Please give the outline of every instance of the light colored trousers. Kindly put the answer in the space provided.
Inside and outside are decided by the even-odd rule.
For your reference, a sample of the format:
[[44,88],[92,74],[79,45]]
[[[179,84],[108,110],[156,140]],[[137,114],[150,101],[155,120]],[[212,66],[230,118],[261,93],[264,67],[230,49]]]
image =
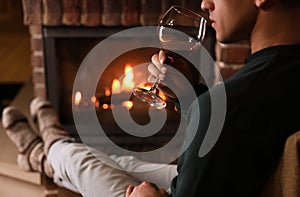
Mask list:
[[87,148],[83,143],[68,142],[61,140],[54,143],[49,150],[48,159],[54,170],[54,182],[58,185],[80,193],[86,197],[103,197],[124,197],[127,188],[129,184],[133,185],[137,185],[144,181],[152,182],[158,185],[158,187],[168,190],[172,179],[177,175],[176,165],[159,164],[144,162],[137,159],[131,156],[108,156],[97,149]]

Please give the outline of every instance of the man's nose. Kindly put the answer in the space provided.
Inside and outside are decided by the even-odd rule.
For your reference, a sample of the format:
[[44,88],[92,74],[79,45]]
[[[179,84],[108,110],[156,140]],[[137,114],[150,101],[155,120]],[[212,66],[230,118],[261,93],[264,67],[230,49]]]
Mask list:
[[205,11],[210,12],[214,10],[214,3],[210,0],[202,0],[201,7],[202,10]]

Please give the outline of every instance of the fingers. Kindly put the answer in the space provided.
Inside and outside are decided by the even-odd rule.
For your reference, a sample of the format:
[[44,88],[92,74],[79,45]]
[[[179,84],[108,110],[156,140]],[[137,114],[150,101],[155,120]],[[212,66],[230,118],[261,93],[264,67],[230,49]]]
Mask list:
[[156,67],[155,65],[151,64],[148,66],[148,70],[150,73],[154,78],[160,78],[158,79],[163,80],[165,77],[165,70],[164,68],[163,72]]
[[148,184],[156,190],[159,191],[159,189],[157,185],[151,182],[144,182]]
[[158,55],[160,63],[163,64],[165,62],[166,58],[166,53],[162,50],[160,50]]
[[150,182],[145,181],[141,183],[141,184],[134,187],[130,185],[127,188],[126,193],[126,197],[130,197],[145,196],[151,196],[164,197],[168,197],[168,194],[164,189],[160,188],[155,184],[151,182]]
[[151,60],[154,66],[156,66],[157,69],[161,71],[163,71],[161,70],[166,68],[163,66],[163,64],[166,58],[164,55],[154,54],[151,58]]
[[157,79],[157,78],[152,75],[151,74],[148,78],[148,82],[153,83],[155,83]]
[[160,78],[158,79],[163,80],[165,76],[165,74],[167,70],[163,63],[164,63],[166,59],[166,55],[164,51],[162,49],[158,54],[154,54],[151,58],[152,64],[151,63],[148,67],[148,71],[151,72],[149,73],[155,77],[149,77],[149,81],[152,82],[153,82],[153,78]]
[[143,182],[142,185],[148,185],[157,191],[158,191],[161,197],[167,197],[170,195],[166,192],[167,191],[163,189],[158,187],[157,185],[151,182]]
[[126,197],[129,197],[130,195],[133,191],[134,187],[131,185],[130,184],[127,188],[126,193]]

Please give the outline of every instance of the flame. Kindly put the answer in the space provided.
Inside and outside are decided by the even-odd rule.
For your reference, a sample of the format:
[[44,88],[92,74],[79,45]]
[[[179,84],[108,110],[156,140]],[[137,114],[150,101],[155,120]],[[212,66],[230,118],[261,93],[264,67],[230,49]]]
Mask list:
[[129,111],[133,106],[133,102],[131,101],[124,101],[123,103],[122,101],[122,106],[126,107]]
[[95,104],[95,108],[99,108],[99,101],[96,101]]
[[164,93],[160,92],[158,93],[160,94],[158,94],[160,98],[162,98],[164,100],[168,99],[167,98],[167,97]]
[[96,103],[97,99],[96,100],[96,96],[93,96],[91,99],[92,104],[93,103]]
[[112,83],[112,92],[113,94],[117,94],[121,93],[121,84],[119,80],[115,79],[114,79]]
[[110,88],[105,88],[105,96],[110,96],[111,92],[109,89]]
[[91,98],[91,102],[94,103],[95,107],[98,108],[99,106],[99,99],[98,101],[96,96],[94,96]]
[[122,91],[131,92],[135,85],[133,79],[134,81],[134,76],[131,65],[130,64],[126,64],[125,66],[124,73],[125,75],[122,82],[122,86],[121,89]]
[[109,105],[105,103],[105,104],[102,105],[103,110],[104,109],[108,109],[109,107]]
[[75,94],[74,101],[74,103],[77,107],[80,103],[82,98],[82,95],[80,91],[77,91]]
[[148,90],[150,90],[152,86],[151,84],[140,84],[138,87]]
[[[124,70],[124,77],[122,81],[122,84],[118,79],[114,79],[112,83],[112,93],[115,94],[119,94],[122,92],[131,92],[135,86],[134,79],[134,74],[132,68],[133,67],[129,64],[126,64]],[[108,96],[110,95],[110,93],[109,89],[106,89],[105,91],[105,95]]]

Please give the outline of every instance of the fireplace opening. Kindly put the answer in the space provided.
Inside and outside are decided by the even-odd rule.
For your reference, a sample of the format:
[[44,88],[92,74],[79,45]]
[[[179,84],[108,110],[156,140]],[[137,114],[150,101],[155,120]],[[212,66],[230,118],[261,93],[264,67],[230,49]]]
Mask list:
[[[79,109],[89,110],[90,107],[96,109],[98,119],[106,135],[111,141],[120,146],[129,150],[140,151],[150,151],[162,146],[169,142],[175,134],[178,128],[180,120],[180,114],[174,103],[169,100],[165,97],[168,104],[166,110],[167,114],[167,118],[166,122],[159,132],[152,136],[144,138],[131,135],[123,131],[115,121],[111,109],[115,106],[109,101],[113,92],[121,97],[124,92],[132,91],[133,87],[143,83],[145,86],[150,85],[146,83],[148,75],[147,70],[140,70],[131,74],[132,68],[136,65],[149,61],[151,56],[159,51],[159,49],[149,47],[131,51],[118,57],[108,66],[99,80],[94,97],[89,98],[85,98],[80,91],[73,92],[73,84],[78,70],[83,60],[90,51],[94,47],[102,40],[113,34],[125,29],[121,27],[98,27],[94,28],[82,27],[49,27],[45,26],[42,31],[43,35],[43,50],[45,63],[46,89],[47,97],[54,105],[59,113],[60,119],[65,129],[73,136],[78,137],[72,113],[72,104],[77,105]],[[120,105],[128,110],[134,121],[138,124],[143,125],[147,124],[150,120],[149,113],[149,105],[141,102],[131,95],[130,100],[124,100]],[[207,39],[206,48],[214,58],[214,39]],[[208,38],[214,38],[213,32],[210,32]],[[210,72],[213,77],[214,70],[212,67]],[[120,79],[121,74],[125,77]],[[131,80],[134,76],[134,81]]]

